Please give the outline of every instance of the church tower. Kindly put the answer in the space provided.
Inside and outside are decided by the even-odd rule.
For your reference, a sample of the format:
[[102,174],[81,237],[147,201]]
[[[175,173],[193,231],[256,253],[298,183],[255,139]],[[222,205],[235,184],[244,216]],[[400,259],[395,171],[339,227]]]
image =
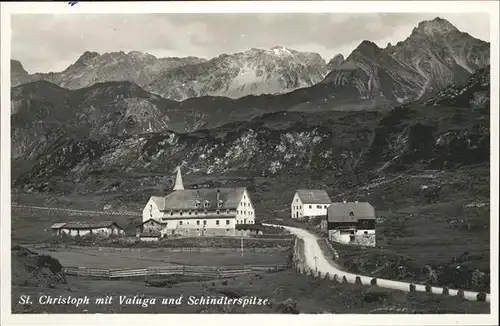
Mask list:
[[175,183],[173,190],[175,191],[178,190],[184,190],[183,182],[181,172],[180,165],[178,168],[177,166],[177,171]]

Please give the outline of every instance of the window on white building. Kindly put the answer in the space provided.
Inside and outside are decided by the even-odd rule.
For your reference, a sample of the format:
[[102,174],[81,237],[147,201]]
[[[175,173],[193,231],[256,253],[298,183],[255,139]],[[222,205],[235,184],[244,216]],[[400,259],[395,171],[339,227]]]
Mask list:
[[183,225],[183,221],[179,221],[179,225]]
[[207,221],[205,219],[203,222],[203,225],[206,225],[207,223]]
[[226,225],[229,225],[230,224],[230,220],[226,220]]
[[209,207],[209,203],[210,202],[206,201],[205,200],[204,205],[205,208]]
[[230,210],[226,210],[226,214],[229,214],[230,212]]
[[323,207],[321,205],[317,205],[317,208],[320,209]]
[[218,211],[217,209],[216,214],[219,215],[220,213],[219,209]]
[[216,220],[216,225],[219,225],[219,220]]
[[197,225],[200,225],[200,221],[198,219],[196,222]]
[[170,212],[170,215],[173,216],[174,214],[174,212]]

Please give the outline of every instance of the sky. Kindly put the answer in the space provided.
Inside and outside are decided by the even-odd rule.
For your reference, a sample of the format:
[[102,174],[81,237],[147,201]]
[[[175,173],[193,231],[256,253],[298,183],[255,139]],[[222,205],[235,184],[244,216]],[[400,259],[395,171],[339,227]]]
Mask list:
[[422,20],[431,20],[437,17],[447,19],[460,30],[485,41],[490,41],[489,32],[489,15],[482,13],[393,13],[389,14],[377,13],[336,14],[284,13],[232,14],[45,14],[33,14],[13,15],[11,19],[12,27],[12,58],[20,61],[29,73],[56,71],[61,71],[74,62],[86,51],[94,51],[99,53],[123,51],[140,51],[160,57],[174,57],[195,56],[209,59],[224,53],[233,53],[245,51],[252,48],[266,49],[275,46],[283,46],[300,51],[319,53],[327,62],[336,54],[341,53],[346,57],[364,40],[369,40],[382,47],[402,41],[411,34],[412,29]]

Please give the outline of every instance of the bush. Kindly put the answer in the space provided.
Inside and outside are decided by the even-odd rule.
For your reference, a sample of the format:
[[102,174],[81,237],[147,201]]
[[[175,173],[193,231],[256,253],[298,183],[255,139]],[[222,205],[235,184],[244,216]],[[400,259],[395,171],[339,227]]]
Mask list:
[[276,306],[276,310],[278,313],[293,314],[300,314],[300,312],[297,308],[297,302],[294,300],[290,298],[280,303]]

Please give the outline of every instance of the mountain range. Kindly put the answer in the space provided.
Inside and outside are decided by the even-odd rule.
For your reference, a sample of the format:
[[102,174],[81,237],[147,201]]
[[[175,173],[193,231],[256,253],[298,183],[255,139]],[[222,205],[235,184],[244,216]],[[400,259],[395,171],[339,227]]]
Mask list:
[[136,51],[107,53],[85,52],[77,61],[62,72],[28,74],[19,61],[12,60],[12,86],[39,80],[45,80],[65,88],[74,89],[89,87],[96,83],[112,81],[129,81],[152,93],[171,100],[182,101],[189,98],[208,96],[220,96],[236,99],[250,95],[279,94],[323,84],[327,86],[327,90],[320,100],[326,101],[330,107],[338,105],[330,99],[340,96],[346,98],[356,106],[371,107],[386,107],[430,96],[440,89],[454,82],[462,82],[474,71],[489,64],[490,49],[489,44],[460,31],[445,19],[437,18],[431,21],[421,21],[406,40],[381,48],[371,41],[364,41],[346,58],[341,54],[337,54],[327,63],[316,53],[301,52],[279,46],[266,50],[253,48],[245,52],[221,55],[208,60],[194,57],[176,58],[159,58]]
[[[244,53],[225,55],[209,60],[194,58],[157,58],[137,52],[106,54],[87,52],[74,64],[61,73],[29,75],[20,64],[13,61],[11,99],[11,147],[13,191],[84,195],[97,195],[113,203],[141,205],[153,192],[169,191],[175,166],[182,166],[187,182],[194,187],[233,185],[246,185],[257,192],[259,210],[272,201],[285,205],[290,189],[316,187],[339,193],[394,174],[414,173],[428,169],[453,170],[475,165],[489,167],[489,44],[459,31],[447,21],[438,18],[419,24],[406,40],[382,49],[372,42],[364,41],[346,58],[338,54],[326,64],[318,55],[278,47],[268,50],[253,49]],[[237,84],[234,77],[243,66],[261,68],[262,81]],[[235,97],[250,91],[263,92],[271,84],[276,94],[247,95],[237,98],[206,94],[230,92]],[[387,201],[375,196],[369,200],[382,208],[387,206]],[[181,101],[161,96],[162,91],[175,98],[189,97]],[[285,84],[275,84],[281,77]],[[486,191],[479,194],[486,198]]]

